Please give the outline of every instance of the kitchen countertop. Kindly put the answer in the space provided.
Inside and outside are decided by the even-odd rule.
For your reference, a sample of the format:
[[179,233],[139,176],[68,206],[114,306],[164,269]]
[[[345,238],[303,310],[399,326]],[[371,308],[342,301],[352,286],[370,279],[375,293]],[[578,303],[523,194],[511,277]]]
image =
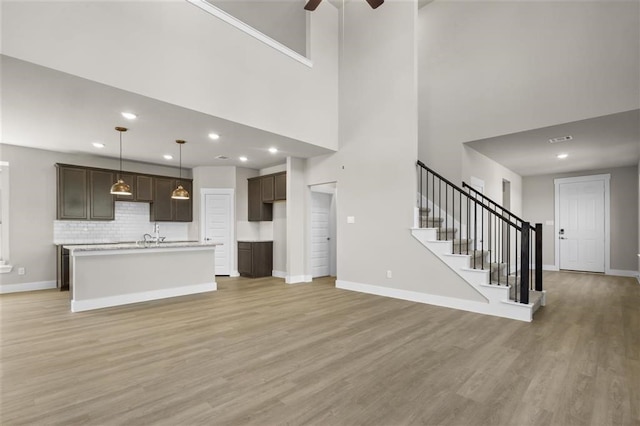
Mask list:
[[63,245],[72,252],[109,251],[126,250],[149,250],[164,249],[187,248],[203,248],[214,247],[222,244],[218,243],[214,243],[195,241],[180,241],[170,242],[162,242],[157,244],[154,242],[113,243],[99,244],[77,244]]

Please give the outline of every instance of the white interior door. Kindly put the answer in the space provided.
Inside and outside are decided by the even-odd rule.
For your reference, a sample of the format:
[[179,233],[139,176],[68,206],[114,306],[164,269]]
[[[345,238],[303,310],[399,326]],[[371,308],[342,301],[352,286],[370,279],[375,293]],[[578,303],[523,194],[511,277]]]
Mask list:
[[559,217],[558,229],[559,247],[559,269],[594,272],[605,272],[605,182],[601,180],[591,180],[589,181],[560,183],[558,187]]
[[311,255],[312,277],[330,276],[330,215],[332,195],[318,192],[312,192],[311,227]]
[[203,232],[205,241],[210,242],[221,243],[222,245],[216,247],[215,254],[215,267],[216,275],[230,275],[232,269],[233,253],[232,223],[233,217],[233,194],[232,190],[207,190],[203,192],[204,220],[204,227]]

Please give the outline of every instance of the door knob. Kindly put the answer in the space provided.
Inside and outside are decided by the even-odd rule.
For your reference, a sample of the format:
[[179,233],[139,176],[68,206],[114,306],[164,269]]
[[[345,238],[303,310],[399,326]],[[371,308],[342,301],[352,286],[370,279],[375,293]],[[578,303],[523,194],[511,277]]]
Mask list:
[[563,236],[560,237],[558,238],[563,240],[568,238],[564,237],[561,237]]

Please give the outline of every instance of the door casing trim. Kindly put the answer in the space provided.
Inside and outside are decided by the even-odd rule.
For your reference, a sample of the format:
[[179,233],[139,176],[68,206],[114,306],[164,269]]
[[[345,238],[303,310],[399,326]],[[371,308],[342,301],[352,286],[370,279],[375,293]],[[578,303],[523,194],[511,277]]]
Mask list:
[[554,266],[559,270],[560,253],[559,252],[559,240],[557,237],[559,233],[559,218],[560,214],[559,203],[559,186],[562,184],[595,181],[602,181],[604,184],[604,231],[605,235],[604,248],[604,269],[606,275],[611,275],[610,260],[610,174],[601,174],[597,175],[584,176],[564,178],[554,178]]

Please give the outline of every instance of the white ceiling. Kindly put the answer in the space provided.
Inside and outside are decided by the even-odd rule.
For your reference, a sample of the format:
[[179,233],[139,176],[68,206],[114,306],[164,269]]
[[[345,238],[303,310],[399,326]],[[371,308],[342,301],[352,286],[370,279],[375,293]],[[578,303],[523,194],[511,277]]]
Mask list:
[[[516,133],[465,143],[470,147],[517,173],[526,176],[621,167],[638,165],[640,158],[640,109],[615,114]],[[553,144],[549,143],[549,139],[572,135],[572,140]],[[569,154],[566,159],[560,160],[556,156],[561,153]]]
[[[188,168],[199,166],[239,166],[258,169],[285,163],[287,156],[306,158],[331,153],[327,149],[163,102],[6,56],[0,56],[2,93],[1,100],[2,114],[1,143],[65,152],[90,154],[117,158],[119,154],[118,133],[113,128],[121,125],[130,129],[123,136],[123,158],[127,160],[174,166],[178,166],[179,148],[175,139],[187,140],[182,151],[182,165]],[[129,121],[121,116],[122,110],[138,114],[137,120]],[[217,142],[207,137],[211,131],[221,135]],[[107,146],[99,150],[92,146],[92,142],[102,142]],[[275,147],[280,151],[275,155],[267,152],[269,147]],[[175,159],[168,161],[163,159],[163,154],[172,154]],[[247,156],[250,161],[240,162],[239,156]],[[215,159],[219,155],[228,156],[228,160]]]
[[[178,166],[179,149],[175,139],[186,139],[182,154],[183,166],[189,168],[200,166],[239,166],[260,169],[284,163],[287,156],[306,158],[331,153],[327,149],[177,106],[9,57],[0,55],[2,94],[1,143],[65,152],[82,153],[117,158],[119,153],[117,125],[131,129],[123,135],[123,159],[165,165]],[[569,172],[637,165],[640,157],[640,109],[611,115],[470,142],[465,144],[522,176]],[[551,145],[548,139],[572,135],[574,140]],[[120,115],[123,110],[138,114],[137,120],[128,121]],[[219,141],[213,141],[207,136],[211,131],[221,134]],[[100,150],[93,147],[91,142],[102,142],[107,146]],[[557,153],[566,153],[570,156],[564,160],[556,159]],[[175,159],[168,161],[162,158],[163,154],[172,154]],[[272,145],[280,151],[274,155],[267,151]],[[243,155],[249,158],[248,163],[238,160]],[[215,159],[219,155],[228,156],[228,160]]]

